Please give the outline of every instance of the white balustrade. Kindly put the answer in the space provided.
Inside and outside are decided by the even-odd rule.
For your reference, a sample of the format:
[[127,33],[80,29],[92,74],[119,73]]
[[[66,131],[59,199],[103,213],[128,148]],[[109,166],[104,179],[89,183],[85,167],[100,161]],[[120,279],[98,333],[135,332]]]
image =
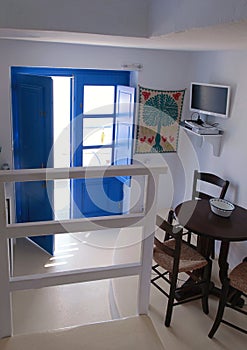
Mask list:
[[[1,171],[0,176],[0,287],[0,338],[12,335],[12,314],[11,291],[39,288],[58,285],[91,281],[135,275],[139,275],[139,281],[138,302],[139,314],[147,314],[149,301],[150,282],[153,242],[155,227],[156,205],[159,175],[168,172],[166,167],[153,166],[149,168],[138,164],[124,166],[96,167],[85,168],[81,167],[61,169],[48,168],[44,169],[29,169]],[[138,213],[66,220],[19,223],[8,223],[6,203],[6,183],[46,180],[90,178],[125,176],[140,176],[146,176],[145,208],[143,213]],[[11,273],[11,266],[9,254],[9,240],[13,238],[52,234],[59,234],[71,232],[82,232],[98,230],[105,228],[119,228],[132,226],[143,226],[143,238],[141,244],[141,258],[139,262],[101,267],[87,268],[58,272],[14,277]]]

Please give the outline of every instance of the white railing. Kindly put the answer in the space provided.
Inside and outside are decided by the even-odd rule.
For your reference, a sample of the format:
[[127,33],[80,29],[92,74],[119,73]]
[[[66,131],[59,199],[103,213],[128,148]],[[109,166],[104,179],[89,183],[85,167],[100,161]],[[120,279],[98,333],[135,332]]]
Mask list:
[[[155,226],[156,204],[159,175],[168,172],[166,167],[155,167],[147,168],[141,165],[131,165],[127,166],[118,166],[102,167],[54,169],[32,169],[0,171],[0,338],[12,335],[12,316],[11,291],[39,288],[58,285],[90,281],[135,275],[139,275],[138,308],[138,314],[147,314],[149,299],[150,278],[152,257],[153,237]],[[21,223],[8,223],[6,203],[6,183],[46,180],[110,177],[121,176],[139,176],[137,175],[147,176],[147,181],[145,197],[145,209],[143,213],[137,214],[128,214],[100,217],[53,221],[48,221]],[[51,233],[56,234],[75,232],[95,231],[104,228],[121,228],[131,226],[143,226],[143,238],[141,244],[141,262],[92,268],[88,268],[66,271],[15,277],[11,275],[9,248],[9,240],[14,238],[46,235]]]

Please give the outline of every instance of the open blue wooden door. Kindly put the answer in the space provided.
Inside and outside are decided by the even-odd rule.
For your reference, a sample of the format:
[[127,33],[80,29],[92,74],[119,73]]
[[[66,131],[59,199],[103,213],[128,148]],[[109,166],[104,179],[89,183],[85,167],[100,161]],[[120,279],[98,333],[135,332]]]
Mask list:
[[[118,86],[117,89],[116,109],[115,130],[114,153],[114,165],[127,165],[132,164],[133,144],[133,138],[134,116],[134,96],[135,90],[133,87],[125,86]],[[130,192],[130,183],[131,179],[128,175],[127,177],[122,176],[115,178],[124,186],[125,184],[125,198],[122,204],[122,212],[127,213],[129,212]]]
[[[18,73],[12,78],[13,120],[13,133],[14,165],[15,169],[41,168],[46,167],[49,158],[53,143],[53,106],[52,99],[53,93],[52,82],[52,78],[43,76],[30,75]],[[53,213],[52,204],[49,199],[47,191],[47,185],[51,186],[50,191],[53,184],[48,184],[44,181],[34,181],[36,182],[17,183],[15,188],[16,194],[16,218],[17,222],[23,222],[53,220]],[[50,254],[54,254],[54,235],[48,235],[46,236],[32,237],[31,239],[39,246]]]
[[[75,166],[81,165],[85,166],[96,165],[105,165],[130,164],[132,159],[133,127],[134,105],[134,95],[135,89],[127,86],[111,86],[114,88],[113,99],[114,110],[103,113],[99,110],[87,114],[85,110],[81,116],[77,121],[77,125],[74,129],[76,133],[83,133],[78,138],[82,138],[83,142],[79,144],[74,159],[77,162]],[[78,180],[74,181],[73,186],[73,203],[72,208],[74,217],[87,216],[85,217],[115,215],[123,213],[123,201],[124,185],[130,178],[122,177],[109,178]],[[85,93],[82,100],[85,102]],[[102,141],[108,137],[108,141]],[[91,163],[87,162],[90,157]],[[94,127],[96,131],[92,131]]]
[[[117,108],[115,124],[115,130],[114,161],[114,165],[127,165],[131,164],[132,160],[133,133],[134,119],[134,95],[135,89],[131,87],[125,86],[117,86]],[[127,179],[123,176],[123,180]]]

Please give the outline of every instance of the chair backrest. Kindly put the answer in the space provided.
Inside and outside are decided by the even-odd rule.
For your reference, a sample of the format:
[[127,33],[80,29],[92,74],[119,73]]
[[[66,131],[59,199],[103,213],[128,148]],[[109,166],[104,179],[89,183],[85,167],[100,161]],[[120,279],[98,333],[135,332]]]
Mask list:
[[164,234],[168,234],[169,238],[168,239],[171,237],[175,239],[176,239],[183,234],[183,228],[182,226],[178,224],[176,225],[172,225],[173,217],[173,212],[172,209],[169,213],[167,222],[165,219],[158,215],[156,217],[156,225],[166,233]]
[[192,194],[192,199],[199,199],[197,198],[204,199],[209,199],[217,196],[211,195],[205,191],[200,189],[198,189],[199,182],[209,183],[218,187],[220,191],[218,197],[219,198],[223,199],[224,198],[229,185],[229,181],[225,180],[214,174],[202,172],[200,172],[197,170],[195,170],[194,173],[193,187]]
[[230,283],[230,285],[239,291],[246,295],[247,295],[247,258],[246,256],[243,260],[243,262],[238,265],[233,269],[229,275]]
[[[181,242],[183,233],[183,229],[182,226],[178,225],[173,225],[158,215],[156,217],[156,225],[165,232],[165,238],[164,242],[162,242],[156,237],[154,237],[154,244],[157,248],[165,253],[170,256],[174,258],[173,271],[173,273],[178,273],[178,269],[180,256],[181,246]],[[165,242],[171,238],[173,238],[175,242],[175,244],[173,247],[169,246],[164,243]]]
[[[171,225],[169,226],[172,227],[173,222],[174,218],[174,214],[175,215],[173,210],[171,209],[168,214],[167,222]],[[170,229],[166,229],[165,232],[165,236],[164,240],[169,240],[167,239],[171,238],[171,236],[169,232],[170,232]],[[156,224],[159,226],[158,222]],[[157,219],[158,220],[158,216]]]

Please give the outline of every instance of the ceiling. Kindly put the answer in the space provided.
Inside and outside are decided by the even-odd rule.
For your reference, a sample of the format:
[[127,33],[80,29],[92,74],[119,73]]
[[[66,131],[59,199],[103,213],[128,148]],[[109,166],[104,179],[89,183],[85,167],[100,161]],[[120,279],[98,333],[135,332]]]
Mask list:
[[34,30],[0,29],[0,38],[5,39],[25,40],[49,42],[95,45],[119,47],[140,48],[148,49],[171,50],[194,50],[198,51],[205,50],[235,50],[247,49],[247,20],[237,22],[233,22],[202,28],[194,28],[184,31],[172,33],[155,37],[145,38],[103,35],[80,33],[41,31]]

